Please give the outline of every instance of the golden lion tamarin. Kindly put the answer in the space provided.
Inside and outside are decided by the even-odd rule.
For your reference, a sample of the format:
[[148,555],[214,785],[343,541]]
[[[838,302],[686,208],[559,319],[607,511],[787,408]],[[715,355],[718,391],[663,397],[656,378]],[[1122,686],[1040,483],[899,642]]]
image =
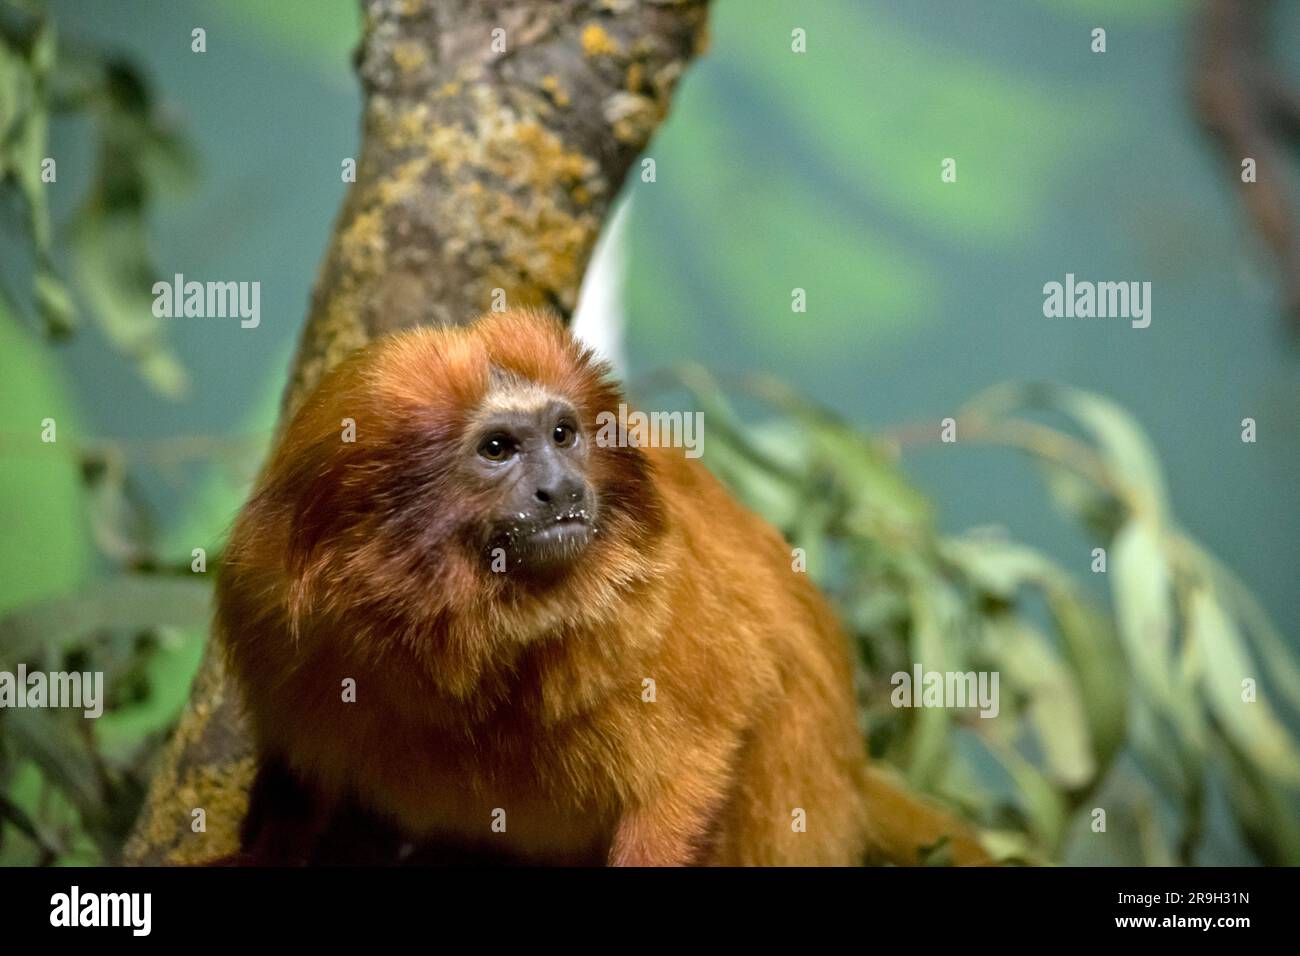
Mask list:
[[806,575],[792,571],[790,550],[776,531],[736,502],[703,467],[676,449],[597,441],[596,417],[624,401],[603,367],[553,319],[517,311],[483,318],[468,329],[413,330],[382,339],[333,369],[294,416],[232,533],[218,584],[217,629],[246,704],[262,763],[245,826],[243,862],[311,862],[344,806],[360,807],[415,842],[471,848],[526,862],[615,864],[857,864],[869,858],[912,864],[921,849],[946,837],[956,862],[981,861],[980,848],[954,821],[890,788],[868,768],[857,723],[849,649],[829,607]]

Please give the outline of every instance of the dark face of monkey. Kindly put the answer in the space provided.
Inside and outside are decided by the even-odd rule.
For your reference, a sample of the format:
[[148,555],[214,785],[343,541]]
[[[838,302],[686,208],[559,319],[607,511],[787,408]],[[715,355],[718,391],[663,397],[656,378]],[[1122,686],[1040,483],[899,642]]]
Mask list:
[[570,401],[533,386],[516,386],[490,394],[469,432],[466,466],[475,484],[489,492],[492,501],[488,532],[489,559],[504,552],[509,570],[557,571],[583,553],[595,533],[598,503],[589,476],[590,437],[584,433],[579,414]]

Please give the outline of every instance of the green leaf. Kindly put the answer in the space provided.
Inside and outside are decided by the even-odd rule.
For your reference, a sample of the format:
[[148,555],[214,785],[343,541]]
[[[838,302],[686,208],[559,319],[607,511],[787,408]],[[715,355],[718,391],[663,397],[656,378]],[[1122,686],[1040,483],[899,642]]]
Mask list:
[[1247,635],[1253,639],[1253,645],[1263,658],[1265,672],[1271,676],[1271,684],[1294,708],[1300,708],[1300,667],[1289,644],[1283,637],[1262,605],[1238,575],[1193,541],[1184,539],[1189,546],[1202,576],[1210,578],[1225,604],[1239,621]]
[[1007,602],[1013,601],[1022,587],[1047,580],[1059,573],[1041,553],[1030,547],[1002,538],[969,534],[944,538],[940,544],[940,553],[949,561],[959,566],[976,587]]
[[[1015,602],[1025,587],[1034,587],[1043,593],[1061,637],[1069,665],[1059,660],[1047,638],[1034,631],[1036,646],[1020,648],[1024,641],[1017,633],[1025,627],[1018,619],[1006,620],[1007,640],[1019,650],[1001,655],[1005,667],[1044,702],[1030,707],[1058,779],[1074,787],[1092,779],[1110,761],[1123,743],[1127,686],[1121,652],[1109,623],[1077,597],[1072,579],[1036,549],[1005,539],[969,535],[944,539],[939,547],[945,558],[961,568],[975,586],[1009,604]],[[1002,628],[1002,616],[986,621],[986,627]],[[1059,735],[1047,728],[1058,721],[1067,729]],[[1039,671],[1052,677],[1044,683],[1037,679]]]
[[1211,710],[1222,725],[1224,733],[1264,772],[1292,786],[1300,786],[1300,751],[1263,696],[1252,701],[1243,700],[1243,679],[1256,681],[1258,695],[1262,692],[1259,670],[1252,660],[1234,623],[1211,592],[1204,588],[1196,588],[1189,598],[1189,637],[1205,661],[1201,679]]
[[[962,629],[960,604],[948,586],[937,578],[916,580],[911,590],[912,634],[910,647],[912,662],[921,666],[924,672],[958,670],[962,655],[953,647],[953,642]],[[910,783],[924,790],[938,790],[950,751],[949,732],[952,721],[947,707],[922,707],[917,710],[908,744],[909,765],[906,772]]]
[[1123,488],[1130,504],[1149,515],[1152,520],[1161,521],[1168,510],[1167,494],[1162,470],[1153,448],[1133,416],[1115,403],[1096,394],[1062,385],[1010,383],[990,388],[971,400],[963,410],[962,415],[999,421],[1019,410],[1036,408],[1059,411],[1076,421],[1093,439],[1112,479]]
[[1040,770],[1010,747],[993,742],[989,751],[1008,773],[1016,785],[1016,802],[1028,821],[1031,830],[1042,844],[1055,852],[1064,834],[1067,816],[1065,803],[1058,791]]
[[1136,500],[1146,502],[1154,512],[1153,518],[1159,519],[1166,513],[1168,506],[1164,477],[1155,451],[1132,415],[1110,400],[1081,390],[1055,386],[1050,391],[1053,404],[1072,415],[1098,442],[1102,455]]
[[1169,570],[1158,535],[1149,523],[1133,520],[1123,527],[1112,544],[1110,579],[1114,595],[1120,635],[1137,680],[1164,712],[1173,713],[1182,706],[1176,697],[1172,676],[1174,669],[1172,634],[1174,620]]
[[42,268],[37,270],[34,281],[34,288],[37,310],[48,333],[55,337],[63,337],[70,333],[77,325],[75,307],[70,293],[65,284],[50,270]]
[[1224,772],[1229,798],[1237,824],[1250,847],[1265,864],[1294,866],[1300,858],[1300,819],[1295,812],[1295,796],[1293,791],[1285,791],[1261,767],[1234,745],[1230,738],[1223,741],[1227,765]]
[[143,224],[137,216],[93,212],[82,216],[74,233],[73,248],[77,266],[77,280],[93,315],[114,347],[133,359],[141,376],[164,397],[175,399],[183,397],[188,388],[188,380],[179,361],[167,343],[165,325],[152,311],[153,300],[149,292],[150,267]]
[[3,712],[3,729],[15,748],[38,766],[45,778],[59,788],[78,809],[94,813],[101,801],[102,793],[94,756],[86,737],[77,731],[70,721],[81,719],[80,713],[70,718],[68,712],[45,708],[15,708]]
[[39,22],[33,37],[29,58],[34,75],[42,82],[49,75],[55,64],[57,47],[55,26],[53,21],[47,18],[42,18]]
[[116,451],[108,449],[82,466],[87,479],[90,510],[89,518],[94,538],[101,552],[117,565],[129,567],[145,560],[150,554],[151,533],[145,510],[129,488],[126,464]]
[[1082,699],[1077,685],[1042,633],[1009,615],[1001,614],[985,622],[989,648],[996,653],[998,667],[1006,682],[1000,691],[1018,691],[1029,696],[1027,717],[1045,757],[1047,774],[1056,785],[1067,790],[1079,789],[1093,781],[1097,768]]
[[1122,648],[1110,619],[1079,599],[1068,581],[1063,579],[1048,586],[1047,602],[1060,634],[1065,654],[1076,676],[1084,704],[1084,712],[1101,776],[1123,747],[1126,733],[1129,684]]
[[1119,501],[1111,494],[1083,476],[1053,461],[1040,460],[1038,464],[1043,474],[1047,489],[1054,502],[1067,516],[1076,521],[1099,540],[1111,540],[1125,518]]

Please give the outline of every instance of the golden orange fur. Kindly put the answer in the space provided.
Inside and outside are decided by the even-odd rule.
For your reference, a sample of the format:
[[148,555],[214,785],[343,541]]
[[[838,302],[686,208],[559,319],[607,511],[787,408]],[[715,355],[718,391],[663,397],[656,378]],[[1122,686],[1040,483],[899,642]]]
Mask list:
[[[263,755],[280,760],[328,808],[347,798],[388,818],[412,838],[490,844],[533,862],[623,864],[856,864],[870,857],[910,863],[920,848],[949,835],[958,863],[982,859],[978,846],[949,818],[907,797],[870,772],[857,724],[849,648],[826,602],[805,574],[792,572],[790,549],[777,532],[736,502],[702,466],[674,448],[591,447],[588,469],[600,506],[594,539],[567,574],[539,583],[492,571],[483,559],[477,527],[492,494],[457,473],[466,430],[485,403],[511,402],[521,389],[563,396],[577,408],[589,438],[599,411],[616,409],[622,398],[601,367],[553,319],[518,312],[484,318],[469,329],[416,330],[385,338],[331,372],[290,424],[230,540],[218,588],[218,627]],[[344,418],[355,421],[356,442],[341,441]],[[356,680],[356,702],[343,702],[343,681]],[[504,833],[492,829],[495,811],[505,811]],[[642,699],[647,678],[654,683],[654,701]],[[807,829],[792,826],[802,810]]]

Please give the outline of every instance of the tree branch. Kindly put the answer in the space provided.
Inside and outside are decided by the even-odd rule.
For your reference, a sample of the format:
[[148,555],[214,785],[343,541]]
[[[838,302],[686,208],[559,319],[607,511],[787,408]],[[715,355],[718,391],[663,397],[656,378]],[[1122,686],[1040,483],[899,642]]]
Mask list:
[[1197,23],[1193,91],[1202,124],[1217,141],[1234,170],[1246,156],[1256,160],[1258,182],[1240,184],[1241,197],[1259,235],[1273,253],[1280,270],[1285,307],[1294,325],[1300,331],[1300,246],[1294,226],[1294,193],[1285,157],[1284,134],[1294,135],[1300,127],[1300,94],[1268,67],[1263,47],[1272,0],[1205,0]]

